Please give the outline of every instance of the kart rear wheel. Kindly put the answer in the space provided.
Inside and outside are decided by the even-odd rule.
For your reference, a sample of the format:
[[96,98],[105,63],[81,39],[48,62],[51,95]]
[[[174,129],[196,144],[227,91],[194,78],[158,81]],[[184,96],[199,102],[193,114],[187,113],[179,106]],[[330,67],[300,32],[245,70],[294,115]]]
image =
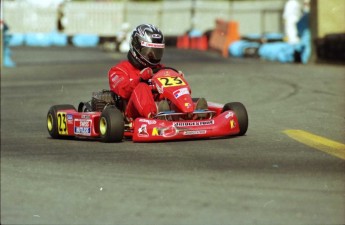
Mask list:
[[63,105],[55,105],[50,108],[47,114],[47,126],[48,132],[52,138],[56,139],[65,138],[68,136],[60,135],[59,132],[58,121],[58,117],[57,112],[61,110],[76,110],[74,106],[73,105],[65,104]]
[[100,136],[102,142],[121,142],[123,138],[124,134],[124,119],[122,113],[114,106],[108,106],[103,110],[101,115],[99,124]]
[[233,103],[228,103],[224,105],[222,112],[229,110],[234,111],[235,114],[238,120],[240,131],[238,135],[240,136],[244,135],[247,131],[248,127],[248,115],[247,111],[245,107],[242,103],[238,102],[231,102]]

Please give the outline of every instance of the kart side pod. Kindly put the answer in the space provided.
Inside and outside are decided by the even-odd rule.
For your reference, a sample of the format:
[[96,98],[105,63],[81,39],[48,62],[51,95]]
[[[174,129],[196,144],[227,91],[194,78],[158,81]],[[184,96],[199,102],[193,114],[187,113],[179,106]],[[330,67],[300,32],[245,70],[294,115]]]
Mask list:
[[233,111],[227,111],[212,119],[204,120],[194,120],[172,121],[158,120],[152,119],[148,119],[136,118],[134,125],[133,142],[142,142],[174,140],[191,139],[196,139],[217,137],[233,135],[236,135],[240,133],[240,128],[237,117]]

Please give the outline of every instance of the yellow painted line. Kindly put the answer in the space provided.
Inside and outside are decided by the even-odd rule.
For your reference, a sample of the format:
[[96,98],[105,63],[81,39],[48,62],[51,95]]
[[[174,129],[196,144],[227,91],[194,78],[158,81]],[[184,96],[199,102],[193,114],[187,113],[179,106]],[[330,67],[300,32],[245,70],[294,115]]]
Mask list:
[[301,130],[284,130],[283,132],[293,139],[311,147],[327,153],[342,159],[345,160],[345,144],[340,143],[311,133]]

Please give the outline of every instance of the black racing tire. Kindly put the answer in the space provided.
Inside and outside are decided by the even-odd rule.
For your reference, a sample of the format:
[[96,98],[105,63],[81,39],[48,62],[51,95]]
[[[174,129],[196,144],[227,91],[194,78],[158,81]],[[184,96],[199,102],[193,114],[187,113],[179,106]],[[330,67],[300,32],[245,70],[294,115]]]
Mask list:
[[69,104],[64,104],[62,105],[55,105],[51,107],[50,108],[47,114],[47,128],[48,132],[52,138],[57,139],[66,138],[69,136],[61,135],[60,136],[59,132],[57,112],[61,110],[76,110],[74,106]]
[[238,135],[241,136],[242,136],[247,132],[248,126],[248,115],[247,111],[245,107],[242,103],[238,102],[231,102],[233,103],[228,103],[224,105],[222,112],[230,110],[234,112],[238,120],[240,131]]
[[199,97],[196,97],[192,98],[192,100],[195,104],[200,98]]
[[114,106],[108,106],[103,110],[101,114],[99,123],[100,137],[101,141],[106,143],[113,142],[121,142],[124,136],[124,118],[122,112],[119,110]]

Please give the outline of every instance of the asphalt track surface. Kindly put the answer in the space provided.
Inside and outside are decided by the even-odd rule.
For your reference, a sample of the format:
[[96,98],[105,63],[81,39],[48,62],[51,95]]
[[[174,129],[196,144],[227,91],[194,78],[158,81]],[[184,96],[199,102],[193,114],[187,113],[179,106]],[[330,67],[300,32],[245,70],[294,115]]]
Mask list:
[[46,126],[46,114],[51,104],[76,104],[90,99],[92,92],[108,88],[107,70],[126,55],[104,52],[99,49],[55,48],[13,48],[13,58],[17,64],[17,68],[2,68],[1,75],[1,224],[345,224],[345,160],[318,149],[317,138],[311,138],[312,143],[308,145],[289,136],[289,131],[304,138],[296,129],[331,140],[330,148],[340,145],[339,153],[345,142],[344,128],[345,94],[345,67],[337,65],[296,65],[267,62],[256,59],[223,59],[213,52],[204,52],[170,49],[166,50],[164,63],[184,71],[193,91],[193,97],[205,97],[210,101],[222,103],[241,101],[249,112],[249,128],[246,136],[233,138],[152,143],[134,143],[128,140],[121,143],[104,144],[97,141],[73,140],[56,140],[49,137]]

